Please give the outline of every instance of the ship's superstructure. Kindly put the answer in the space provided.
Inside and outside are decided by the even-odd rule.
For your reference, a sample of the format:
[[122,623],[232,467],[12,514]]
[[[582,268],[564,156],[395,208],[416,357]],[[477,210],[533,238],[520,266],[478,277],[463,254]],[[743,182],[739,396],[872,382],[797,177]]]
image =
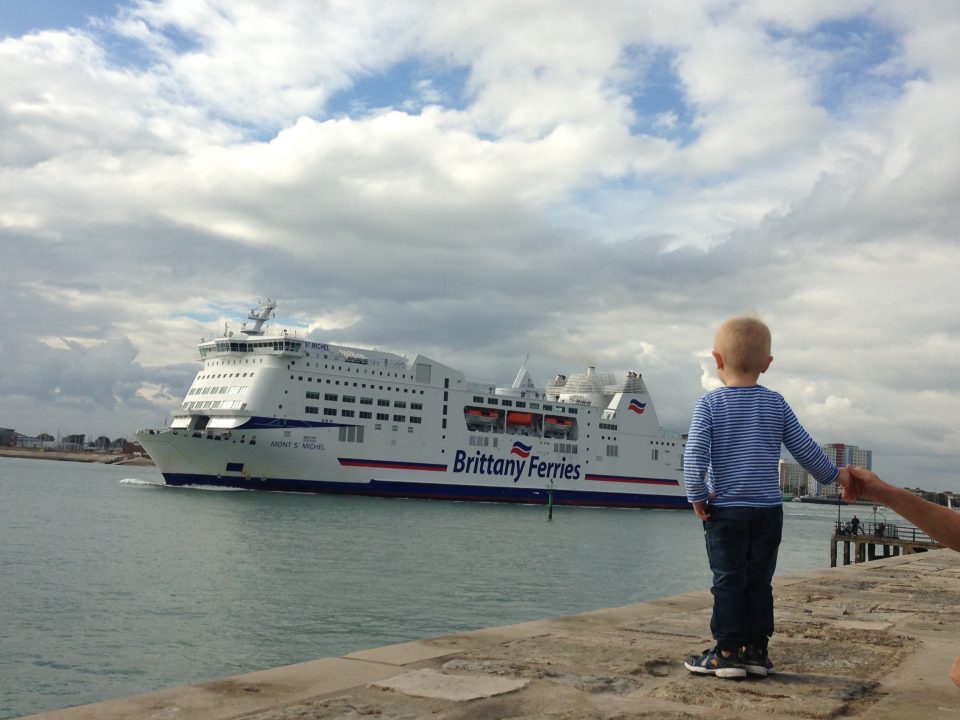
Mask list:
[[410,360],[394,353],[309,341],[287,331],[270,332],[266,325],[277,305],[269,300],[248,314],[254,325],[198,345],[203,364],[168,429],[138,431],[137,436],[170,485],[218,486],[262,490],[356,494],[379,496],[635,507],[686,507],[682,478],[683,437],[663,432],[642,376],[632,371],[619,380],[589,367],[584,374],[559,375],[544,388],[537,387],[523,365],[509,387],[468,381],[462,372],[420,354]]

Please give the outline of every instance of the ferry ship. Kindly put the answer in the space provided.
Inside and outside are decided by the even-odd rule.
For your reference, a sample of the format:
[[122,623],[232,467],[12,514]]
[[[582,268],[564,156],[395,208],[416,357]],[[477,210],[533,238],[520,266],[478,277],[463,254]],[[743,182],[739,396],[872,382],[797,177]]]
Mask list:
[[674,508],[688,507],[682,483],[683,435],[664,432],[641,374],[629,372],[619,379],[590,367],[583,373],[559,376],[541,388],[532,381],[524,362],[512,384],[503,386],[468,381],[462,372],[418,353],[412,360],[394,353],[307,340],[288,330],[273,331],[268,324],[277,304],[270,300],[251,310],[238,335],[225,329],[222,337],[199,343],[201,367],[168,428],[139,430],[136,436],[162,473],[167,485],[220,487],[254,490],[352,494],[369,496],[595,506]]

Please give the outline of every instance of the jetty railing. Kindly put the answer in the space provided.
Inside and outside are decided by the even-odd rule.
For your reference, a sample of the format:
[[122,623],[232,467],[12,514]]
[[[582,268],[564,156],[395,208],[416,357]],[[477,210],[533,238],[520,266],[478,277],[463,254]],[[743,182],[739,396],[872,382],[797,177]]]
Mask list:
[[836,567],[838,558],[838,542],[843,544],[843,564],[848,565],[851,561],[851,546],[853,549],[853,562],[858,563],[881,558],[925,551],[942,547],[925,533],[912,526],[904,526],[882,522],[862,522],[855,528],[851,522],[836,521],[831,543],[831,567]]

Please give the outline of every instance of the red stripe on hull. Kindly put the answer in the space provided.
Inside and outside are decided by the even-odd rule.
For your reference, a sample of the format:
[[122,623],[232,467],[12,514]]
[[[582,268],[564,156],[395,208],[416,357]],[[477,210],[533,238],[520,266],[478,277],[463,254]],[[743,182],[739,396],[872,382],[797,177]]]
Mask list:
[[679,482],[673,480],[619,476],[599,475],[587,474],[584,478],[588,481],[616,482],[642,484],[660,485],[667,486],[679,486]]

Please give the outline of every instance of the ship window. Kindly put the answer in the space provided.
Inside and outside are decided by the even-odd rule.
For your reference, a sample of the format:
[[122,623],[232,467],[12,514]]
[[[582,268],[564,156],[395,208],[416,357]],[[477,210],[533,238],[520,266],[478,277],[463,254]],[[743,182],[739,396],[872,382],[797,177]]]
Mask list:
[[578,411],[577,408],[568,408],[567,411],[570,414],[577,414]]
[[522,401],[517,401],[516,403],[516,407],[519,408],[524,408],[526,407],[526,403]]
[[396,422],[406,422],[406,419],[404,415],[394,415],[393,417],[393,421]]
[[606,453],[608,457],[618,457],[618,446],[614,445],[606,445]]
[[358,416],[362,419],[371,419],[372,417],[372,413],[368,411],[360,411]]
[[306,391],[306,398],[309,399],[319,400],[320,394],[317,392],[312,392],[308,391],[307,393]]
[[399,408],[406,408],[406,402],[404,401],[395,401],[394,403],[394,407]]
[[420,424],[423,422],[422,421],[421,417],[417,416],[411,416],[410,418],[410,422],[416,424]]
[[504,399],[500,403],[504,406],[512,406],[513,404],[514,403],[510,400]]
[[411,403],[410,407],[411,407],[412,410],[422,410],[423,406],[422,407],[422,403]]
[[378,399],[377,401],[377,405],[382,407],[385,406],[389,406],[389,400],[385,399]]
[[350,396],[344,395],[342,399],[342,402],[347,403],[354,403],[357,401],[356,400],[355,396]]
[[341,416],[346,417],[354,417],[354,411],[352,410],[345,409],[341,411]]
[[482,403],[483,401],[483,397],[481,396],[473,396],[473,402],[476,403]]
[[658,449],[653,447],[652,452],[652,459],[656,461],[657,459],[658,461]]
[[360,400],[360,404],[368,405],[372,405],[373,403],[373,399],[368,397],[361,397]]
[[389,414],[385,413],[377,413],[376,418],[378,420],[389,420]]
[[543,409],[543,410],[548,411],[552,411],[553,409],[552,405],[544,404]]
[[337,412],[338,411],[334,408],[324,408],[324,412],[323,414],[327,416],[336,416]]
[[374,429],[379,431],[382,430],[382,426],[380,423],[376,423],[378,424],[375,424]]
[[314,406],[306,406],[304,411],[308,414],[318,414],[318,407]]
[[499,403],[500,402],[496,399],[494,398],[490,398],[486,401],[491,405],[498,405]]
[[324,400],[327,401],[337,401],[338,399],[338,395],[336,394],[326,393],[324,396]]

